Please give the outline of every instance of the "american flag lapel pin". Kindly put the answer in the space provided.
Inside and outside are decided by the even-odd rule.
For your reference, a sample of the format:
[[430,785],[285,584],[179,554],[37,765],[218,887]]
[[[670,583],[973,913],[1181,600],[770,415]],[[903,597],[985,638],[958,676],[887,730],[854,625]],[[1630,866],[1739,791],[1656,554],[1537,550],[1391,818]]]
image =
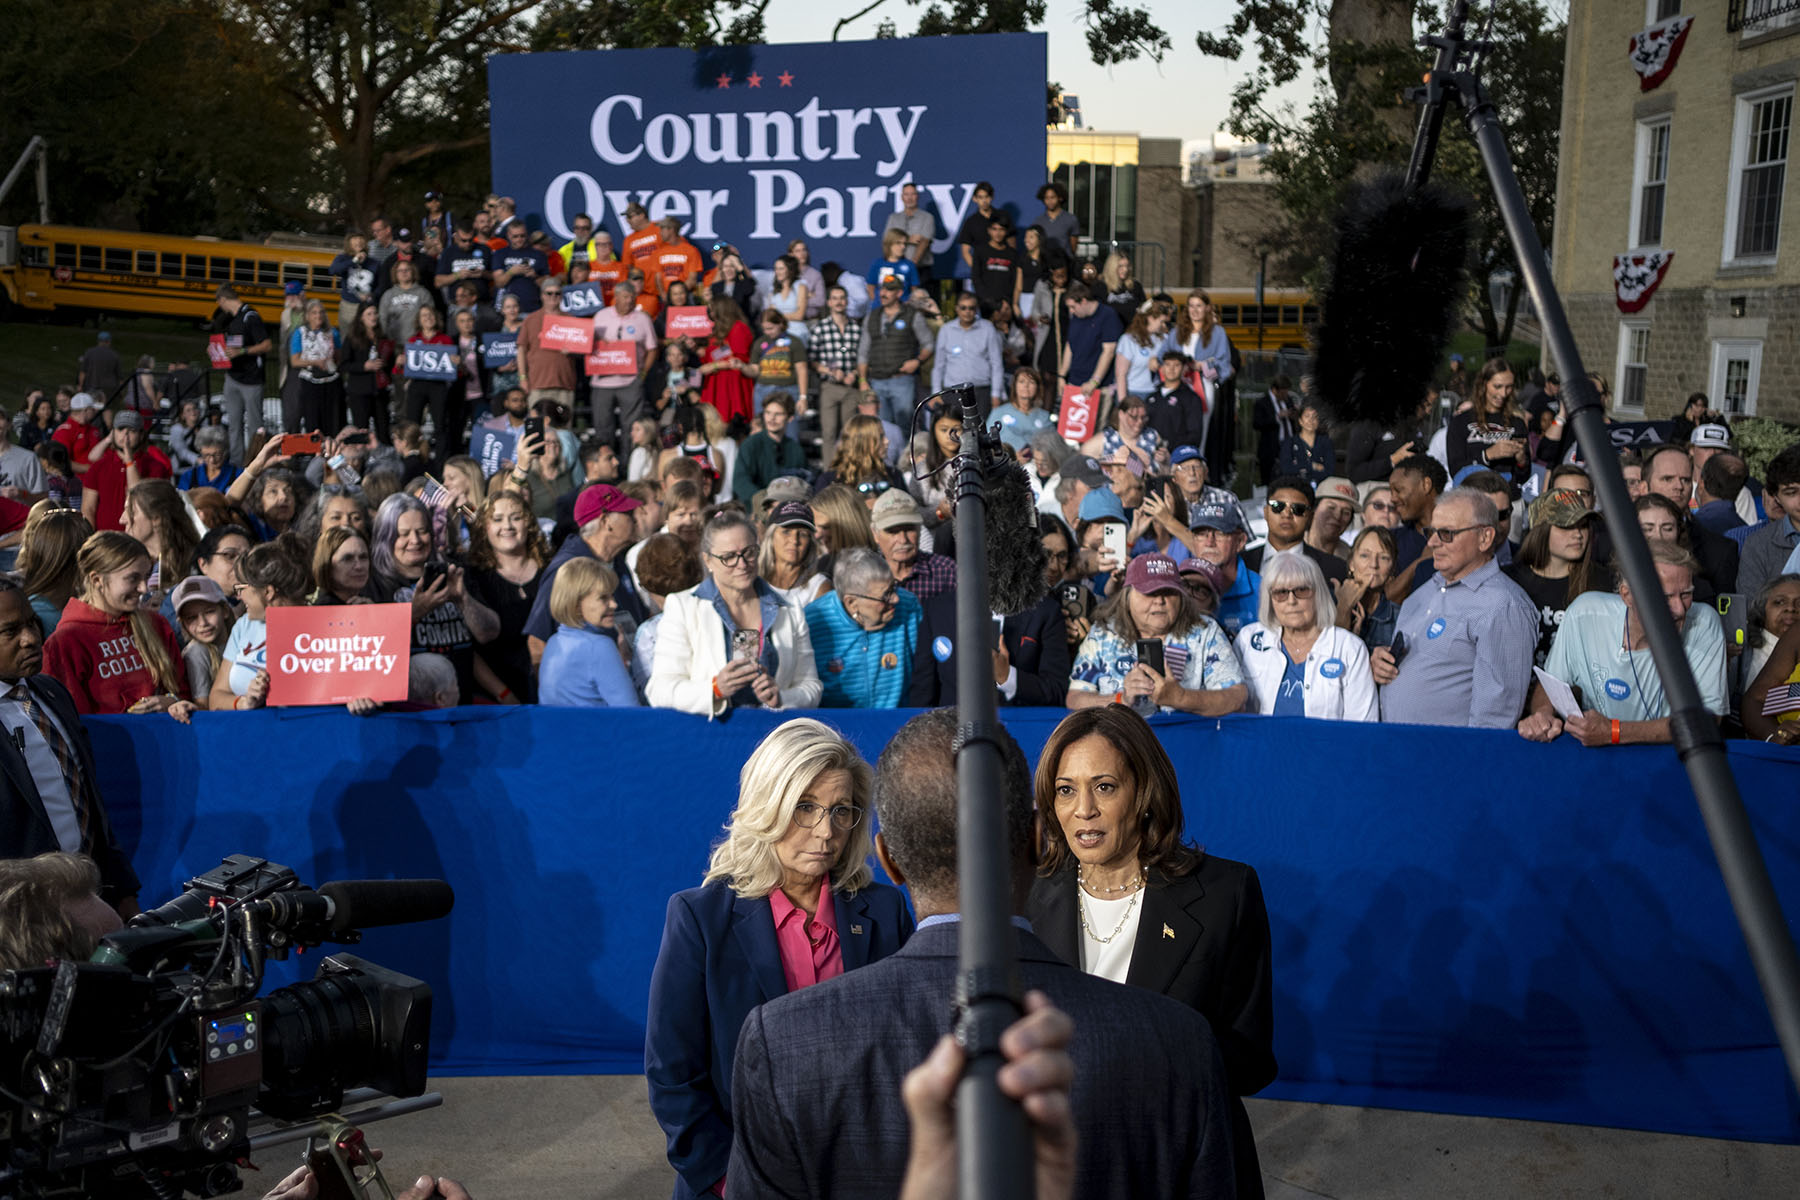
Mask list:
[[851,927],[852,934],[857,935],[863,935],[863,927],[859,924],[853,924]]
[[1165,922],[1162,926],[1162,938],[1173,940],[1175,936],[1173,929]]

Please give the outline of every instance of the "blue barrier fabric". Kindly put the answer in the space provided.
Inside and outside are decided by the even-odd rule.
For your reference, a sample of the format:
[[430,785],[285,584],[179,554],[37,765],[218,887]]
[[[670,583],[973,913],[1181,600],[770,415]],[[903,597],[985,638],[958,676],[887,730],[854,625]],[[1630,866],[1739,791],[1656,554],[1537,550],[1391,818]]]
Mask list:
[[[1216,852],[1257,866],[1272,920],[1279,1081],[1264,1094],[1280,1098],[1642,1128],[1753,1140],[1800,1141],[1800,1114],[1685,776],[1667,748],[1583,749],[1568,739],[1544,748],[1505,733],[1244,717],[1157,720],[1180,774],[1190,836]],[[261,854],[294,867],[304,879],[435,876],[455,885],[458,907],[448,921],[371,932],[361,953],[435,986],[434,1061],[445,1074],[641,1072],[646,996],[668,894],[696,883],[735,798],[738,769],[776,717],[746,710],[721,723],[655,710],[470,709],[361,719],[318,709],[197,716],[191,729],[157,717],[90,718],[104,792],[153,905],[230,852]],[[1800,905],[1800,754],[1756,744],[1734,744],[1730,759],[1788,912]],[[874,758],[906,714],[842,711],[820,714]],[[1005,720],[1033,759],[1062,713],[1012,708]],[[299,960],[271,978],[311,977],[311,962]]]

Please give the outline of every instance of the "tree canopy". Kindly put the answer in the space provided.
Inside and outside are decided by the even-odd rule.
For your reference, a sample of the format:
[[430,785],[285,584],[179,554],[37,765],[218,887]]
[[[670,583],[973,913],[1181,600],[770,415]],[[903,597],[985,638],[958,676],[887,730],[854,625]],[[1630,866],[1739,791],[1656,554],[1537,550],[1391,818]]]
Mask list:
[[[1431,64],[1430,53],[1416,45],[1419,36],[1442,30],[1444,11],[1429,0],[1245,0],[1225,30],[1197,34],[1197,45],[1207,54],[1239,61],[1254,50],[1254,69],[1233,93],[1232,133],[1273,147],[1262,165],[1272,179],[1286,219],[1277,239],[1287,275],[1314,279],[1331,246],[1331,220],[1345,185],[1373,167],[1406,165],[1418,113],[1404,94]],[[1505,128],[1515,167],[1539,236],[1548,247],[1554,210],[1560,116],[1564,25],[1540,0],[1495,0],[1489,25],[1471,24],[1466,36],[1494,42],[1481,76]],[[1458,186],[1476,200],[1471,269],[1472,303],[1490,347],[1510,341],[1520,296],[1516,286],[1496,313],[1490,283],[1517,268],[1473,140],[1454,111],[1446,119],[1433,178]],[[1305,107],[1273,105],[1269,100],[1274,88],[1294,80],[1308,63],[1318,68],[1323,80]]]

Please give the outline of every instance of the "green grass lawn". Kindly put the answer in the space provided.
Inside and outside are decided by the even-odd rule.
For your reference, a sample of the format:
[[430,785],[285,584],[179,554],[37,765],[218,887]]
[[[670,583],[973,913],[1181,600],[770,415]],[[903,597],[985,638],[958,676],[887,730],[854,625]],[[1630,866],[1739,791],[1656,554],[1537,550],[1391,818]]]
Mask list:
[[[79,356],[96,342],[96,329],[93,325],[54,324],[27,320],[0,323],[0,406],[10,414],[18,409],[28,389],[40,386],[51,392],[60,385],[77,383]],[[203,363],[206,358],[206,336],[191,319],[144,317],[108,318],[103,327],[109,330],[127,374],[139,355],[152,354],[159,368],[176,356]]]
[[[1479,330],[1469,330],[1465,329],[1453,335],[1445,357],[1447,371],[1448,353],[1460,353],[1463,357],[1466,368],[1472,377],[1485,359],[1485,338]],[[1507,359],[1521,376],[1539,363],[1543,349],[1537,344],[1514,341],[1509,344],[1506,354]],[[1516,381],[1521,385],[1526,381],[1521,377]]]

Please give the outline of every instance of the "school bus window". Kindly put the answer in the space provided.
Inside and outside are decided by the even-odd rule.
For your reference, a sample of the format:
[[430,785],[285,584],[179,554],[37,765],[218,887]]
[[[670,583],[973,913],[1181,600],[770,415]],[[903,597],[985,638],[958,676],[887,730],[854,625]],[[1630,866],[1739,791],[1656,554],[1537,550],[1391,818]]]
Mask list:
[[48,265],[49,248],[41,245],[26,245],[21,247],[21,261],[24,266],[42,268]]
[[310,288],[330,291],[333,287],[334,281],[327,268],[323,267],[313,267],[311,274]]
[[79,246],[78,251],[78,266],[84,270],[100,270],[102,258],[100,248],[95,246]]
[[1239,323],[1239,307],[1235,305],[1219,306],[1218,310],[1220,323],[1227,325],[1235,325]]
[[209,271],[208,278],[215,281],[224,282],[230,279],[230,260],[225,257],[211,257],[209,261]]
[[309,269],[305,264],[283,263],[281,267],[282,281],[292,280],[307,281]]
[[164,253],[161,257],[161,275],[165,277],[178,278],[182,275],[182,255],[175,253]]
[[256,283],[256,265],[253,260],[235,260],[233,276],[234,282],[247,285]]
[[197,280],[205,280],[207,276],[204,256],[194,255],[187,255],[185,259],[186,276],[190,279]]
[[136,256],[136,273],[151,275],[155,274],[157,269],[157,254],[152,251],[137,251]]
[[280,286],[280,271],[279,264],[266,260],[257,262],[257,282],[262,285],[273,286]]
[[1283,306],[1280,310],[1280,323],[1284,325],[1297,325],[1299,321],[1299,310],[1297,306]]
[[131,271],[132,257],[130,249],[109,247],[104,249],[104,257],[105,269],[110,272],[127,273]]
[[76,263],[76,248],[74,244],[58,242],[54,246],[54,253],[53,262],[55,266],[64,267],[74,267]]

